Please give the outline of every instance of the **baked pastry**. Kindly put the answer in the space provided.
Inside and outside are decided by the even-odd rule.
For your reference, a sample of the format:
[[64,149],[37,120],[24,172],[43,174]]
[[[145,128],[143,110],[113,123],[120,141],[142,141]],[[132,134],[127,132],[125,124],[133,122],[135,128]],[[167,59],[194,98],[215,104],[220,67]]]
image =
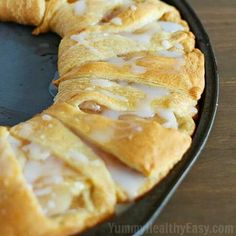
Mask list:
[[[143,52],[129,53],[125,55],[118,55],[104,60],[92,62],[88,62],[79,66],[76,66],[63,75],[58,80],[54,81],[54,84],[58,85],[63,81],[72,79],[89,78],[99,78],[106,79],[110,81],[121,80],[129,82],[134,82],[143,81],[175,90],[181,90],[197,101],[200,97],[204,89],[204,55],[197,49],[195,49],[188,53],[184,54],[178,51],[166,51],[148,52],[150,51]],[[62,64],[64,64],[62,59]]]
[[42,33],[51,30],[57,33],[63,37],[67,35],[81,31],[95,25],[96,30],[107,31],[118,31],[116,30],[128,31],[138,29],[149,23],[157,20],[162,17],[166,17],[173,20],[183,23],[187,27],[186,23],[182,21],[178,12],[175,8],[164,3],[158,0],[148,0],[144,1],[140,0],[108,0],[110,1],[102,0],[50,0],[49,4],[48,4],[44,19],[41,25],[35,29],[34,34]]
[[125,119],[129,116],[134,119],[143,118],[156,121],[164,125],[165,128],[169,128],[178,129],[191,135],[195,129],[195,125],[192,118],[197,112],[195,108],[197,102],[190,96],[181,91],[158,86],[153,83],[145,83],[146,80],[136,79],[136,82],[131,82],[123,78],[123,80],[115,81],[100,79],[95,79],[91,78],[82,78],[63,81],[59,86],[59,91],[55,99],[55,102],[66,102],[73,105],[82,111],[101,115],[109,118],[113,120]]
[[36,26],[40,24],[44,16],[46,5],[46,1],[44,0],[16,0],[18,1],[12,0],[1,0],[0,3],[0,21],[5,21],[16,22],[21,24],[34,25]]
[[133,202],[160,182],[181,159],[190,146],[195,127],[195,119],[198,112],[197,105],[204,89],[204,56],[200,50],[195,47],[195,38],[188,26],[175,8],[158,0],[21,0],[16,2],[12,0],[1,0],[0,5],[0,21],[10,21],[38,26],[33,32],[37,35],[51,30],[63,37],[59,47],[58,64],[59,78],[53,82],[58,88],[54,104],[40,114],[29,120],[10,128],[0,127],[0,168],[4,171],[0,172],[0,235],[33,235],[37,236],[56,235],[68,235],[82,231],[97,224],[113,214],[117,203]]
[[68,34],[72,32],[78,32],[91,25],[97,24],[103,18],[104,14],[112,9],[117,7],[126,2],[125,0],[117,0],[113,1],[101,0],[78,0],[80,1],[72,0],[50,0],[47,6],[44,19],[42,23],[39,27],[34,30],[34,34],[38,35],[37,34],[49,31],[50,30],[55,32],[63,37]]
[[113,214],[116,201],[115,188],[110,176],[103,163],[81,140],[65,127],[57,120],[47,115],[41,115],[14,127],[9,131],[5,128],[1,128],[1,145],[0,150],[1,156],[0,161],[2,170],[0,177],[0,210],[0,235],[66,235],[81,231],[91,226]]
[[[118,195],[122,195],[122,201],[132,200],[140,196],[160,181],[181,158],[184,153],[189,147],[191,143],[191,138],[186,134],[173,129],[166,129],[156,122],[143,119],[126,118],[125,120],[113,120],[99,115],[89,114],[79,111],[77,108],[65,103],[58,103],[45,111],[46,114],[56,117],[74,132],[85,140],[90,143],[98,149],[101,157],[105,157],[105,162],[109,164],[110,169],[115,166],[120,165],[125,172],[120,171],[121,182],[117,181],[118,175],[115,180],[121,185],[120,190],[123,186],[124,193]],[[144,179],[134,192],[131,186],[126,187],[126,183],[122,176],[127,174],[136,173],[137,179]],[[116,157],[127,166],[142,173],[138,175],[135,171],[125,169],[120,163],[114,160]],[[107,153],[112,155],[107,155]]]
[[64,37],[61,42],[59,48],[59,56],[58,65],[59,75],[62,76],[73,69],[88,62],[106,60],[119,56],[121,56],[132,53],[137,53],[145,51],[165,53],[165,50],[171,50],[179,52],[191,52],[194,48],[195,41],[193,35],[188,32],[180,31],[176,28],[177,31],[173,33],[163,31],[158,28],[159,24],[151,24],[146,26],[141,29],[131,33],[124,32],[118,33],[103,32],[103,33],[84,31],[79,34]]

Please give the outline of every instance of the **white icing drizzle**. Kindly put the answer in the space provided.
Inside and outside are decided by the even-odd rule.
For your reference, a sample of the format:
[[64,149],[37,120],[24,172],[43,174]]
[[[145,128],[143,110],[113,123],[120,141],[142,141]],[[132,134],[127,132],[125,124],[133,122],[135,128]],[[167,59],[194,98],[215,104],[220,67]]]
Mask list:
[[[147,44],[151,43],[151,40],[155,34],[160,33],[162,30],[168,33],[173,33],[184,30],[184,27],[181,25],[176,23],[170,22],[159,21],[158,23],[152,23],[146,26],[141,30],[144,32],[133,32],[135,33],[125,32],[121,33],[121,35],[135,41],[143,44]],[[170,42],[166,40],[164,40],[163,43],[162,43],[165,48],[170,48],[171,46]]]
[[165,21],[158,21],[158,22],[163,30],[166,32],[170,33],[174,33],[179,31],[183,31],[184,29],[185,28],[181,25],[177,23]]
[[174,114],[171,110],[167,109],[159,109],[161,108],[157,109],[157,112],[160,117],[166,120],[166,121],[162,126],[166,128],[178,129],[178,123],[176,118]]
[[114,58],[110,58],[104,61],[117,66],[120,67],[124,66],[127,62],[128,61],[125,61],[123,57],[112,57]]
[[161,50],[162,51],[158,51],[157,54],[162,56],[174,58],[178,58],[183,57],[183,52],[181,51],[175,51]]
[[155,115],[156,112],[152,106],[152,101],[156,99],[159,99],[168,95],[169,95],[169,91],[166,89],[158,87],[153,87],[146,85],[138,84],[134,84],[131,86],[139,90],[140,90],[145,94],[145,98],[143,100],[142,98],[140,102],[137,106],[137,110],[130,113],[141,117],[147,118],[152,117]]
[[23,146],[22,150],[28,153],[28,154],[31,159],[38,160],[45,160],[50,156],[50,152],[49,151],[44,149],[43,147],[39,145],[34,143],[30,143],[30,144]]
[[128,86],[130,86],[138,90],[143,92],[145,94],[145,98],[141,99],[139,103],[137,104],[136,109],[135,111],[117,111],[106,109],[108,110],[103,111],[102,115],[114,120],[116,120],[125,115],[134,115],[145,118],[149,118],[153,117],[157,114],[166,121],[163,125],[163,127],[177,129],[178,125],[174,112],[169,109],[159,108],[154,108],[151,103],[155,100],[160,99],[164,97],[169,95],[169,91],[167,89],[159,87],[154,87],[147,85],[133,83]]
[[132,11],[136,11],[137,10],[137,6],[133,4],[130,6],[130,7]]
[[111,87],[116,86],[118,85],[114,82],[109,80],[101,79],[91,79],[90,81],[93,85],[101,87]]
[[190,114],[194,116],[195,115],[198,113],[198,109],[195,107],[190,107],[189,111],[190,109]]
[[19,147],[20,147],[22,143],[20,142],[22,141],[17,140],[17,139],[10,135],[8,135],[7,140],[15,152]]
[[70,150],[68,154],[71,158],[79,162],[86,163],[90,162],[89,161],[89,159],[82,153],[78,151],[74,150]]
[[180,50],[184,50],[184,48],[182,44],[180,43],[176,43],[175,46],[175,48]]
[[[38,199],[43,211],[47,216],[51,216],[65,213],[70,207],[74,196],[78,196],[85,187],[84,184],[76,180],[77,173],[67,168],[62,161],[53,157],[54,156],[50,156],[44,160],[27,160],[23,168],[24,176],[27,182],[29,187],[33,190]],[[67,181],[67,175],[70,178]],[[74,181],[71,181],[72,177]]]
[[45,185],[57,184],[61,184],[64,180],[64,178],[60,175],[56,175],[52,176],[47,176],[47,178],[43,181]]
[[91,134],[90,133],[91,138],[100,142],[101,143],[107,143],[111,140],[113,139],[114,133],[114,129],[111,127],[107,127],[106,129],[100,130],[93,130]]
[[51,209],[55,208],[56,206],[55,202],[51,200],[50,200],[47,205],[48,208]]
[[149,44],[150,43],[152,38],[156,33],[160,31],[159,29],[151,29],[143,33],[134,33],[124,32],[120,34],[125,37],[135,41],[139,43],[145,44]]
[[77,16],[81,16],[86,12],[87,6],[86,0],[80,0],[74,3],[74,10]]
[[155,109],[153,108],[151,104],[153,100],[159,99],[168,95],[169,95],[169,91],[167,89],[158,87],[152,87],[147,85],[137,84],[133,83],[133,84],[128,85],[138,90],[143,92],[145,94],[145,98],[141,99],[141,100],[137,106],[135,111],[127,112],[117,111],[107,110],[103,112],[103,115],[113,119],[118,119],[120,116],[130,114],[139,116],[144,118],[148,118],[153,117],[156,113]]
[[165,40],[163,40],[162,42],[162,46],[166,49],[172,48],[170,47],[172,46],[170,42],[171,41]]
[[101,52],[94,47],[89,44],[93,42],[99,41],[99,39],[91,41],[92,40],[88,41],[85,39],[88,37],[88,33],[84,32],[81,33],[76,35],[72,35],[70,38],[75,41],[82,45],[96,55],[100,56],[101,54]]
[[52,191],[53,190],[49,187],[41,189],[39,189],[35,190],[35,195],[39,197],[47,195],[51,193]]
[[[85,188],[84,184],[81,182],[77,172],[67,167],[60,159],[56,158],[49,153],[50,152],[40,145],[33,143],[28,144],[23,146],[22,147],[23,143],[19,141],[10,135],[7,138],[17,157],[22,167],[22,171],[28,187],[30,191],[33,191],[38,201],[41,206],[43,212],[48,216],[52,216],[60,214],[64,214],[71,206],[72,201],[74,197],[80,195],[82,190]],[[72,153],[74,156],[76,155]],[[78,154],[76,157],[78,158]],[[79,158],[81,159],[81,155]]]
[[36,180],[42,177],[48,177],[62,174],[62,168],[63,166],[61,162],[51,157],[52,158],[48,158],[44,163],[37,160],[28,160],[25,165],[23,170],[25,178],[29,184],[33,185]]
[[148,179],[146,177],[139,173],[131,169],[119,161],[106,155],[107,154],[102,154],[101,156],[104,161],[105,162],[110,173],[113,179],[127,194],[130,200],[133,200],[138,196],[140,188],[143,186]]
[[84,184],[78,181],[73,183],[73,187],[70,192],[74,195],[78,195],[84,188],[85,187]]
[[128,32],[122,32],[121,35],[135,41],[143,44],[147,44],[151,43],[151,40],[155,34],[160,33],[162,29],[160,25],[157,23],[151,23],[142,28],[141,31],[137,32],[137,31],[132,33]]
[[[103,110],[105,111],[99,110],[99,112],[102,111],[102,115],[110,119],[115,120],[119,119],[123,116],[128,115],[133,115],[144,118],[152,118],[157,114],[166,121],[163,125],[163,127],[176,129],[178,128],[178,124],[174,113],[171,109],[155,107],[152,105],[153,101],[160,99],[169,95],[170,93],[168,89],[160,87],[156,87],[148,85],[133,83],[127,84],[127,82],[118,82],[110,81],[103,79],[92,80],[92,83],[101,86],[102,88],[105,87],[120,86],[124,87],[128,86],[141,92],[144,94],[144,98],[140,99],[134,111],[118,111],[107,109]],[[98,132],[93,132],[94,138],[98,140],[100,139],[104,142],[108,142],[112,137],[105,132],[104,133]],[[106,95],[115,99],[125,101],[129,101],[124,97],[113,93],[109,91],[104,90],[100,90],[100,92]],[[124,59],[119,58],[118,61],[122,60]]]
[[136,57],[131,58],[127,60],[123,57],[116,57],[107,59],[106,62],[117,66],[120,67],[127,65],[129,65],[130,66],[133,73],[136,74],[142,74],[146,73],[147,69],[146,67],[140,66],[136,64],[138,59],[144,58],[140,56],[136,56]]
[[50,115],[44,114],[43,116],[42,114],[42,118],[44,121],[48,121],[52,120],[52,117]]
[[112,19],[111,22],[112,23],[116,25],[121,26],[123,23],[121,18],[117,17],[116,17]]
[[27,123],[23,123],[21,126],[20,131],[19,129],[19,134],[23,136],[29,136],[33,131],[32,126],[31,125]]

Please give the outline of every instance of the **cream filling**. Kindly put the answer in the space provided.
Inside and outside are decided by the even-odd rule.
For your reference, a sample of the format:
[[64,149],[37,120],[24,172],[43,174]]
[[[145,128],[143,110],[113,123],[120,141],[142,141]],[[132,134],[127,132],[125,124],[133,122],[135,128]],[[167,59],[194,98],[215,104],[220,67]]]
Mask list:
[[79,196],[85,188],[84,184],[78,180],[77,173],[69,169],[59,160],[51,156],[44,161],[32,160],[28,160],[24,166],[23,171],[25,178],[27,182],[32,188],[42,208],[44,213],[48,216],[52,216],[56,215],[63,214],[70,209],[72,203],[74,198]]
[[[70,209],[72,204],[75,197],[79,197],[82,193],[85,188],[84,184],[78,177],[78,173],[66,166],[63,161],[51,155],[49,151],[38,144],[32,143],[25,145],[20,141],[9,135],[8,140],[16,155],[19,160],[22,167],[24,177],[29,187],[34,193],[37,198],[42,209],[45,215],[50,216],[54,216],[66,213]],[[81,159],[86,157],[79,156],[79,158],[77,153],[76,159]],[[71,153],[71,155],[75,155],[75,153]]]
[[82,103],[79,106],[80,109],[87,113],[95,114],[99,114],[103,111],[103,107],[100,105],[92,101],[86,101]]

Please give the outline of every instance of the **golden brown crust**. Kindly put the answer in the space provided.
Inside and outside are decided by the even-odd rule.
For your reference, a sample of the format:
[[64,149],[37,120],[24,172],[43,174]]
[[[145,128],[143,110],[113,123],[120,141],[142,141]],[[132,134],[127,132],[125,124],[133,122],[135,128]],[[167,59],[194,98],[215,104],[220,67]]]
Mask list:
[[[9,236],[24,235],[46,236],[50,235],[61,236],[80,232],[102,221],[113,214],[116,202],[131,202],[148,191],[169,173],[176,163],[179,162],[191,144],[191,136],[195,128],[193,118],[197,112],[196,105],[204,89],[204,55],[195,46],[195,37],[176,9],[158,0],[18,0],[0,0],[0,21],[9,21],[38,26],[33,33],[37,35],[51,30],[63,37],[59,49],[58,67],[60,78],[55,82],[59,90],[54,104],[41,114],[9,129],[0,126],[0,222],[0,235]],[[44,200],[36,192],[38,185],[28,179],[25,173],[26,164],[33,160],[47,166],[48,159],[56,162],[62,163],[63,171],[71,173],[70,177],[62,174],[63,180],[57,187],[67,186],[66,191],[72,199],[67,209],[52,216],[48,205],[44,206]],[[83,186],[78,193],[72,187],[79,183]],[[51,188],[57,193],[54,184]],[[39,180],[40,186],[45,186]],[[55,209],[60,209],[60,203]],[[76,192],[72,197],[72,192]]]
[[[116,201],[114,185],[103,163],[75,136],[58,121],[52,118],[50,121],[44,119],[40,116],[34,118],[26,123],[19,124],[11,129],[11,134],[22,143],[32,143],[35,145],[40,145],[48,150],[58,158],[62,160],[78,172],[78,176],[82,176],[86,184],[92,185],[91,186],[88,194],[92,195],[87,199],[91,201],[88,210],[86,207],[79,209],[52,218],[47,217],[43,212],[36,198],[24,176],[22,168],[20,164],[18,152],[13,151],[12,147],[17,148],[9,144],[9,134],[6,128],[0,128],[1,139],[0,156],[0,160],[1,168],[5,167],[0,176],[1,195],[0,200],[0,231],[1,235],[46,235],[67,235],[84,230],[102,221],[113,214],[114,206]],[[77,158],[65,155],[69,150],[80,153],[84,153],[89,159],[91,163],[82,164]],[[60,145],[60,151],[57,143],[63,141],[64,145]],[[33,223],[32,219],[36,220],[37,224]],[[24,151],[26,149],[17,146]],[[38,226],[39,222],[41,226],[39,230]],[[45,136],[42,140],[43,135]]]
[[40,24],[43,18],[45,11],[45,4],[46,6],[45,0],[16,0],[18,1],[12,0],[1,0],[0,3],[0,21],[7,21],[16,22],[21,24],[34,25],[36,26]]
[[[107,109],[115,112],[121,112],[128,114],[134,111],[142,109],[142,101],[147,98],[149,93],[157,92],[157,98],[153,97],[153,101],[149,101],[153,106],[153,111],[158,114],[158,109],[162,109],[173,112],[176,117],[180,120],[179,130],[184,131],[190,135],[194,132],[195,126],[192,117],[195,113],[194,109],[196,102],[191,96],[177,88],[175,90],[171,89],[166,86],[162,87],[154,83],[149,83],[145,80],[138,79],[134,80],[127,80],[127,76],[123,81],[121,76],[118,80],[92,79],[96,77],[92,77],[86,78],[80,78],[67,80],[59,84],[59,91],[55,99],[55,103],[66,102],[76,107],[81,107],[82,110],[86,112],[86,106],[84,110],[83,108],[86,104],[95,103],[99,106],[102,106],[99,112],[102,116]],[[162,119],[157,121],[156,116],[152,117],[153,116],[145,118],[156,121],[162,124],[163,123]],[[158,93],[163,93],[167,93],[162,95],[158,99]],[[146,104],[146,109],[148,109],[148,104]],[[145,111],[142,112],[145,116]]]
[[[122,0],[109,1],[103,0],[82,0],[78,1],[56,0],[51,0],[48,4],[44,20],[38,28],[34,30],[34,34],[39,34],[50,30],[57,33],[63,37],[70,34],[79,32],[85,29],[88,29],[92,31],[109,31],[107,32],[133,31],[145,25],[161,18],[165,14],[170,13],[176,22],[183,24],[188,29],[186,22],[182,21],[178,12],[175,8],[157,0],[150,0],[142,1],[136,0],[132,1]],[[123,25],[121,26],[114,23],[117,18],[121,19]],[[76,9],[79,8],[79,11]]]
[[[50,222],[44,217],[40,208],[31,190],[27,186],[23,178],[21,169],[19,164],[16,159],[12,149],[7,141],[8,132],[6,128],[1,127],[0,130],[1,135],[0,138],[1,139],[0,146],[0,164],[1,168],[0,181],[0,234],[8,236],[23,235],[46,235],[46,232],[50,231],[55,225]],[[37,224],[32,223],[32,219],[33,219]],[[38,227],[39,224],[44,227]]]
[[166,129],[157,123],[152,121],[138,120],[129,122],[120,120],[114,121],[98,115],[91,115],[80,112],[75,108],[70,105],[63,103],[59,103],[49,108],[45,113],[55,116],[76,133],[85,139],[97,145],[102,149],[114,155],[115,156],[127,165],[139,171],[148,176],[155,172],[158,165],[158,158],[174,158],[177,156],[182,156],[183,154],[189,147],[192,139],[187,135],[171,129]]
[[187,54],[182,58],[174,58],[157,55],[146,52],[135,53],[127,56],[128,57],[139,57],[136,64],[146,68],[145,72],[142,74],[135,74],[135,73],[130,66],[124,65],[119,66],[105,61],[89,62],[73,69],[67,73],[54,83],[58,85],[61,81],[75,79],[79,79],[84,77],[91,78],[101,78],[111,80],[121,80],[123,79],[132,82],[137,82],[141,80],[171,89],[183,91],[198,101],[204,89],[204,57],[200,50],[194,49],[193,51]]
[[50,30],[55,32],[63,37],[73,32],[79,32],[90,25],[93,25],[98,23],[106,12],[124,2],[123,0],[114,1],[114,3],[109,1],[103,0],[93,0],[81,1],[83,5],[84,11],[78,14],[76,11],[75,5],[80,3],[75,1],[59,0],[51,0],[47,6],[46,14],[42,23],[39,27],[35,29],[33,33],[37,35],[46,32]]
[[89,62],[105,60],[122,55],[133,53],[138,53],[143,51],[147,51],[154,52],[161,51],[166,49],[163,44],[163,42],[168,42],[168,49],[170,49],[177,44],[182,43],[186,52],[191,52],[194,48],[195,41],[194,37],[191,33],[187,32],[177,32],[172,34],[166,33],[161,33],[155,34],[151,37],[149,42],[137,40],[133,33],[131,34],[127,33],[123,34],[105,33],[95,33],[83,32],[78,35],[78,40],[76,39],[76,35],[73,39],[71,36],[64,37],[60,44],[59,49],[58,69],[60,76],[64,76],[65,74],[73,69]]

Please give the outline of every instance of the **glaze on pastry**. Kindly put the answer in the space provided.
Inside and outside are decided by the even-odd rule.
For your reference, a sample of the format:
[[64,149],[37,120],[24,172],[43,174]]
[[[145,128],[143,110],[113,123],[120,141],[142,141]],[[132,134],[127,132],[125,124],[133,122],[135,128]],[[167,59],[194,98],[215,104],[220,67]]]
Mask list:
[[198,112],[197,105],[204,89],[204,56],[200,50],[195,47],[195,38],[188,26],[174,7],[157,0],[20,0],[0,0],[0,21],[8,21],[37,26],[32,33],[36,35],[50,31],[56,32],[63,38],[59,46],[58,61],[59,78],[53,82],[58,88],[54,104],[40,114],[27,121],[10,128],[0,127],[0,227],[0,235],[9,236],[33,235],[37,236],[58,235],[68,235],[81,232],[114,215],[116,204],[133,202],[160,182],[181,159],[190,146],[195,127],[195,118]]

